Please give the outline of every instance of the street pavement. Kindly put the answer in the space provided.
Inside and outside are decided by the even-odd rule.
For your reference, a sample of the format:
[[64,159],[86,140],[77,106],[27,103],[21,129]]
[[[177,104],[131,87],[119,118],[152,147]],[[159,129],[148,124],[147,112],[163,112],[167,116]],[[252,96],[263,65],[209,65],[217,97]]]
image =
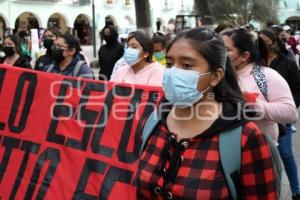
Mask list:
[[[300,120],[298,120],[298,121],[296,124],[297,132],[293,134],[293,141],[294,153],[296,161],[298,168],[298,173],[300,178]],[[291,193],[288,180],[286,174],[284,170],[283,174],[282,187],[281,193],[281,197],[280,200],[291,200]],[[83,46],[82,49],[83,49],[83,53],[89,58],[90,62],[97,60],[99,58],[93,56],[93,47],[91,46]],[[95,74],[96,75],[97,75],[99,70],[98,68],[96,69],[94,68],[93,70]],[[99,46],[97,46],[97,53],[99,49]]]

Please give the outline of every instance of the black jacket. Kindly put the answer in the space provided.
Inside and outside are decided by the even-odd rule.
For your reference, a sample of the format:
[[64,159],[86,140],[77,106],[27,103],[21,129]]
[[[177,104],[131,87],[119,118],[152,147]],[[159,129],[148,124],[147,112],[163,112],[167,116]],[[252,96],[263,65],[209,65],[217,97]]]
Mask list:
[[40,56],[37,60],[35,64],[35,68],[33,69],[40,71],[45,71],[45,66],[49,66],[50,64],[54,63],[54,61],[53,57],[51,53],[51,51],[47,51],[45,55]]
[[[18,60],[12,65],[14,66],[24,68],[32,69],[31,64],[30,65],[31,58],[30,58],[27,56],[20,56]],[[2,65],[6,57],[2,57],[4,58],[0,58],[0,62]]]
[[102,75],[106,76],[108,80],[110,79],[115,63],[122,57],[124,52],[124,48],[122,44],[117,41],[111,44],[102,45],[99,50],[98,54],[99,58],[99,65],[100,67],[99,76],[100,74],[99,78],[100,80]]
[[272,61],[269,67],[270,67],[277,71],[287,82],[291,90],[296,106],[297,107],[299,107],[300,103],[300,71],[295,61],[290,59],[285,55],[282,54]]

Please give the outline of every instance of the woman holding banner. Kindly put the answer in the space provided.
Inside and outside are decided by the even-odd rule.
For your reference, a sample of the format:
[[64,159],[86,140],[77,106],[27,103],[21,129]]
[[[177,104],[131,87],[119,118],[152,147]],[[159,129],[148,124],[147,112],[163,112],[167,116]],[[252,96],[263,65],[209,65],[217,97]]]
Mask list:
[[167,102],[160,105],[158,122],[148,138],[143,137],[145,144],[142,148],[139,167],[137,174],[137,194],[139,199],[231,199],[235,195],[227,179],[221,154],[226,150],[221,144],[221,139],[230,133],[240,133],[238,140],[225,143],[227,147],[231,146],[241,150],[239,158],[233,161],[241,159],[238,173],[229,174],[236,188],[236,198],[251,199],[279,199],[276,189],[275,170],[267,140],[262,132],[257,128],[255,124],[248,121],[252,117],[245,110],[245,103],[234,73],[227,58],[226,49],[220,35],[202,28],[188,31],[177,36],[167,49],[166,57],[169,68],[165,70],[163,77],[163,87]]
[[153,45],[152,40],[148,36],[141,32],[138,31],[130,33],[127,42],[127,48],[126,48],[123,56],[127,64],[127,65],[120,68],[114,73],[112,75],[110,81],[115,82],[122,82],[132,84],[136,84],[158,86],[162,86],[162,79],[164,68],[161,64],[152,61],[153,53]]
[[73,35],[69,34],[65,34],[57,39],[54,44],[52,51],[53,58],[55,62],[49,66],[45,66],[45,71],[53,73],[61,74],[67,76],[71,76],[85,78],[89,78],[93,79],[94,78],[93,73],[90,67],[88,67],[87,63],[81,59],[80,52],[81,48],[79,42]]
[[5,54],[5,57],[1,58],[0,59],[0,63],[2,64],[6,64],[14,66],[23,68],[27,68],[31,69],[30,60],[32,59],[27,56],[22,55],[21,52],[21,45],[22,41],[20,37],[18,35],[12,34],[14,35],[9,35],[4,38],[3,45],[3,50]]

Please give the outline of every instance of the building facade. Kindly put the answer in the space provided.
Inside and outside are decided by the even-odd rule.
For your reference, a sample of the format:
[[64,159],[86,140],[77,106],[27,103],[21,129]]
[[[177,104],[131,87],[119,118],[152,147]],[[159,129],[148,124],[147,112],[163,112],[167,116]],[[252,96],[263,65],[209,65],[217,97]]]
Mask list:
[[294,28],[296,30],[300,30],[300,0],[280,0],[279,2],[279,6],[278,15],[280,23],[284,23],[288,24]]
[[[63,32],[69,32],[77,36],[80,40],[81,44],[91,44],[92,24],[92,0],[0,0],[0,38],[7,34],[24,29],[38,29],[40,34],[48,27],[57,27]],[[96,29],[97,33],[105,24],[105,19],[108,19],[116,25],[121,33],[131,27],[135,27],[135,15],[134,0],[94,0]],[[152,21],[153,21],[153,27],[155,30],[155,22],[159,19],[161,22],[161,29],[165,28],[168,23],[174,21],[176,14],[188,14],[192,12],[192,4],[193,0],[164,0],[160,1],[156,0],[150,0]]]
[[[43,30],[49,27],[57,27],[63,32],[69,32],[75,34],[83,44],[89,44],[91,41],[92,13],[92,9],[91,0],[0,0],[0,36],[14,31],[12,30],[33,29]],[[116,22],[116,19],[122,19],[122,24],[128,23],[134,23],[133,15],[134,11],[131,0],[119,0],[119,4],[115,4],[113,0],[101,1],[96,0],[95,5],[96,17],[95,15],[96,25],[96,30],[99,30],[100,27],[104,25],[104,18],[109,17]],[[118,11],[113,10],[115,6]]]

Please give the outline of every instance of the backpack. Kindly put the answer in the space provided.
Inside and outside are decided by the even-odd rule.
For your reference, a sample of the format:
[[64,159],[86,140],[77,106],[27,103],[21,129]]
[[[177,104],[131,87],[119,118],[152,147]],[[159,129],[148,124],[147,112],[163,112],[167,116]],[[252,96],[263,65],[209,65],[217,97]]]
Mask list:
[[[77,77],[79,73],[79,71],[82,65],[86,63],[85,61],[81,60],[79,60],[74,67],[72,74],[72,76]],[[54,66],[54,64],[52,64],[47,68],[46,72],[51,72],[53,70]]]
[[[263,71],[263,67],[259,66],[260,65],[255,65],[253,68],[253,75],[256,83],[259,89],[263,95],[267,102],[268,100],[269,102],[268,97],[268,93],[266,79]],[[288,130],[286,125],[278,123],[279,134],[279,138],[280,137],[284,136],[287,132]]]
[[[220,159],[224,174],[227,185],[231,196],[233,200],[240,199],[238,190],[239,188],[238,181],[237,181],[240,174],[241,162],[241,145],[231,145],[234,144],[241,144],[242,126],[226,131],[220,133],[219,138],[219,143]],[[269,135],[263,134],[269,146],[271,154],[271,158],[274,164],[275,172],[276,185],[276,189],[278,197],[280,197],[282,171],[282,169],[280,156],[276,146]],[[153,131],[160,122],[158,110],[154,110],[148,118],[145,123],[142,134],[142,142],[140,150],[140,156],[144,149],[147,142]]]

